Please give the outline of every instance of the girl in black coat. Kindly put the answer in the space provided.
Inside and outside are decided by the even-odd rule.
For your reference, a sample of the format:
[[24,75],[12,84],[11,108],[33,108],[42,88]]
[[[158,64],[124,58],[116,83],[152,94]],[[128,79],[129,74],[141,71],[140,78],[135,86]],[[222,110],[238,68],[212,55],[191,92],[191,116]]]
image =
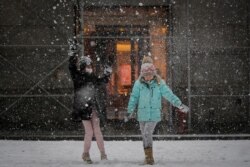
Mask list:
[[104,74],[106,74],[102,77],[97,77],[93,72],[92,65],[92,61],[89,57],[85,56],[82,56],[79,60],[80,70],[77,69],[77,56],[73,55],[75,56],[70,56],[69,61],[69,68],[71,76],[73,81],[74,87],[74,100],[73,111],[72,115],[74,121],[89,120],[91,117],[92,109],[97,107],[98,113],[102,114],[106,114],[99,111],[100,110],[102,110],[98,104],[100,102],[97,98],[96,96],[98,92],[97,91],[97,87],[103,83],[108,83],[109,81],[109,77],[111,73],[112,70],[110,68],[105,70]]
[[[100,121],[99,117],[103,116],[102,108],[98,104],[100,103],[97,96],[97,86],[103,83],[108,83],[110,74],[111,74],[112,70],[110,67],[105,69],[104,76],[100,78],[93,73],[92,61],[88,56],[83,56],[79,58],[74,54],[70,54],[69,63],[69,68],[70,72],[74,85],[74,100],[72,116],[73,116],[73,120],[78,121],[82,121],[84,126],[85,131],[84,144],[84,150],[82,155],[82,159],[88,163],[92,163],[89,153],[90,148],[93,135],[95,135],[98,147],[100,151],[101,155],[102,160],[108,159],[105,153],[103,137],[102,133],[100,129]],[[77,62],[79,62],[80,70],[77,69]]]

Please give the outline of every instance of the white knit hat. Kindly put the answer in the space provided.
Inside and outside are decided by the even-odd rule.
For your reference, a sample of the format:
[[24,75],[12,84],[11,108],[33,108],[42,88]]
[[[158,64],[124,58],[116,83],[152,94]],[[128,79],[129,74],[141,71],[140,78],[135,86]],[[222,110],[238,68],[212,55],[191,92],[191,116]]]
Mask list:
[[141,65],[141,71],[140,72],[142,76],[149,75],[155,75],[156,74],[156,70],[155,66],[151,63],[145,63]]

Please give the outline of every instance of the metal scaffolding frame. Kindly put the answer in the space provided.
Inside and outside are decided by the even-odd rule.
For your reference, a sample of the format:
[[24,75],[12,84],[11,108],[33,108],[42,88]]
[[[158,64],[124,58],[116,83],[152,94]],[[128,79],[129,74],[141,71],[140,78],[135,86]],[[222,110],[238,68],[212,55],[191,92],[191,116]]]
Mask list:
[[191,64],[190,55],[190,49],[189,44],[191,36],[190,28],[189,23],[189,0],[187,0],[186,12],[187,22],[187,43],[186,41],[187,49],[186,47],[187,51],[187,55],[188,67],[187,66],[188,74],[188,105],[190,109],[190,111],[188,113],[188,130],[191,131],[191,123],[192,125],[191,120],[192,122],[191,114],[192,110],[191,101],[191,82],[190,73],[191,69],[190,62]]
[[[0,59],[1,58],[7,63],[14,69],[18,72],[20,73],[35,84],[26,91],[26,92],[21,95],[15,95],[16,97],[20,97],[7,107],[6,108],[4,111],[0,112],[0,115],[4,114],[6,112],[12,108],[14,106],[23,98],[36,87],[38,86],[40,88],[44,91],[45,91],[47,95],[39,95],[41,96],[45,96],[49,95],[52,98],[59,104],[64,108],[69,111],[71,111],[71,109],[70,109],[58,100],[54,97],[56,96],[51,95],[47,90],[40,86],[38,85],[41,83],[56,70],[60,67],[67,61],[68,61],[68,58],[63,60],[61,63],[54,67],[51,71],[47,73],[47,75],[37,82],[36,82],[30,78],[32,77],[29,76],[21,70],[16,67],[10,62],[7,59],[0,55]],[[35,94],[33,97],[37,97]],[[1,95],[1,97],[5,97],[3,96]],[[60,96],[64,96],[66,95],[62,95]],[[9,97],[8,95],[7,97]]]
[[[0,58],[9,65],[15,70],[26,78],[34,83],[35,84],[31,87],[24,93],[20,95],[14,95],[10,96],[6,95],[0,95],[0,97],[20,97],[12,103],[7,107],[6,107],[4,111],[0,112],[0,116],[8,111],[14,106],[22,99],[25,97],[27,97],[27,94],[32,91],[35,87],[38,87],[42,89],[47,95],[39,95],[40,97],[43,96],[48,96],[52,98],[60,105],[65,109],[68,111],[71,111],[71,109],[70,109],[61,102],[54,97],[62,96],[66,96],[64,95],[53,95],[45,89],[43,87],[39,86],[44,80],[60,67],[68,60],[68,57],[61,62],[57,65],[50,71],[40,80],[37,82],[31,79],[31,77],[11,63],[9,60],[1,55],[0,54]],[[37,16],[37,11],[34,10],[34,6],[33,8],[27,6],[27,5],[25,6],[24,7],[26,12],[28,12],[29,16],[36,15],[40,20],[40,21],[45,23],[46,25],[50,25],[51,23],[44,19],[43,18],[40,13]],[[61,47],[63,46],[64,47],[68,45],[1,45],[0,47],[5,47],[3,48],[12,47]],[[15,25],[8,29],[9,33],[10,32],[14,30],[19,25]],[[62,29],[62,27],[58,25],[53,25],[55,26],[59,29]],[[31,97],[39,97],[36,95],[28,95]],[[54,4],[55,6],[57,3],[57,1],[55,1]],[[60,33],[64,31],[58,31]],[[65,36],[64,34],[61,35]],[[23,23],[19,24],[22,25],[22,24]]]

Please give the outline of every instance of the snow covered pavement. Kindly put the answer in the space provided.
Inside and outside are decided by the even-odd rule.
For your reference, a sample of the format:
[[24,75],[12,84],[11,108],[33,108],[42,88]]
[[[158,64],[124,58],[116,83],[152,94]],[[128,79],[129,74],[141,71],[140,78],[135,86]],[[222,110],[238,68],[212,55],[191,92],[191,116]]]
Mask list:
[[[195,140],[189,141],[154,141],[154,155],[156,163],[154,166],[175,167],[250,167],[250,140],[204,140],[201,141]],[[37,141],[5,140],[0,140],[0,167],[78,167],[87,166],[81,159],[81,157],[83,142],[79,141]],[[106,141],[105,144],[109,161],[100,161],[100,157],[97,146],[95,141],[93,141],[91,151],[90,153],[94,164],[88,166],[117,167],[128,167],[140,166],[144,159],[144,155],[141,141]]]

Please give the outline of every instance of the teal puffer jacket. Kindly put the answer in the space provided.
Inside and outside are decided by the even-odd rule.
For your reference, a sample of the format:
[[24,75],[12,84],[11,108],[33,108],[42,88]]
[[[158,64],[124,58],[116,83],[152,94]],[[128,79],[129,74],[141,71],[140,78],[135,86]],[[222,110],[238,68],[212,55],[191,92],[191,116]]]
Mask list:
[[172,91],[166,84],[163,80],[160,81],[160,85],[156,80],[152,80],[149,84],[141,81],[137,80],[134,85],[133,88],[129,101],[128,106],[128,113],[130,114],[134,112],[136,107],[138,106],[137,113],[137,117],[138,121],[157,121],[157,122],[161,120],[161,108],[162,97],[163,97],[168,100],[171,104],[177,107],[179,107],[182,103],[180,100]]

